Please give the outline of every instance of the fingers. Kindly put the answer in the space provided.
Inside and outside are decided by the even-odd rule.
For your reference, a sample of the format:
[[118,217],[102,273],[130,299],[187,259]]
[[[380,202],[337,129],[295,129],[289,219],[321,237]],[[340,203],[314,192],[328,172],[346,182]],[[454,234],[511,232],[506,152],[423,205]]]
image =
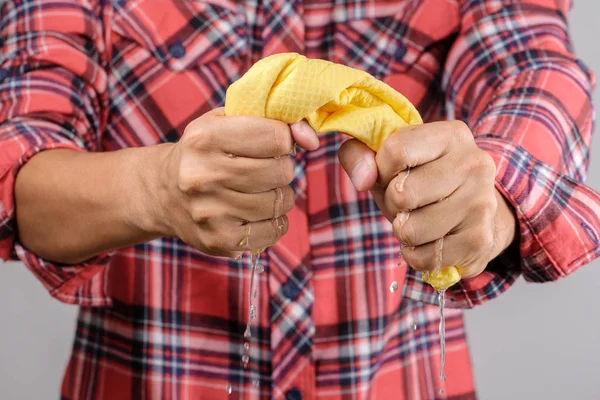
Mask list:
[[294,192],[291,187],[287,186],[265,192],[253,194],[242,193],[226,190],[221,193],[219,197],[221,197],[223,202],[228,201],[231,206],[231,215],[242,221],[256,222],[279,217],[288,213],[294,206],[295,199]]
[[247,193],[258,193],[270,191],[276,188],[288,186],[292,181],[294,177],[294,161],[288,157],[259,159],[240,157],[232,158],[222,155],[223,159],[220,163],[223,175],[223,180],[222,185],[232,190]]
[[[434,204],[412,212],[405,222],[402,213],[394,222],[394,229],[399,240],[409,243],[402,249],[402,254],[408,264],[413,268],[420,271],[429,271],[450,266],[457,266],[462,277],[467,278],[474,277],[484,270],[489,260],[493,258],[493,253],[496,247],[495,222],[497,203],[496,197],[485,192],[491,189],[481,188],[479,195],[473,195],[471,189],[462,187],[444,202]],[[469,211],[459,217],[444,217],[439,214],[452,213],[457,205],[451,203],[468,205],[462,209]],[[436,226],[432,226],[430,230],[419,228],[419,225],[430,223],[430,218],[435,221]],[[431,211],[431,215],[419,215],[418,211],[427,210]],[[440,246],[440,238],[443,238],[443,246]],[[407,224],[412,218],[412,225]],[[460,213],[454,210],[454,214]]]
[[473,141],[473,137],[469,129],[464,123],[457,121],[446,121],[408,127],[401,129],[386,139],[377,153],[376,158],[378,169],[378,182],[382,187],[387,187],[390,181],[396,177],[400,171],[425,164],[440,158],[449,152],[454,145],[466,141]]
[[288,230],[289,225],[287,216],[284,215],[278,218],[248,223],[244,224],[238,221],[231,219],[222,220],[217,224],[214,218],[209,226],[199,227],[198,232],[197,243],[190,243],[196,247],[209,255],[225,257],[238,257],[243,251],[263,249],[277,242]]
[[469,200],[464,196],[469,193],[465,190],[460,189],[446,200],[409,212],[399,212],[393,222],[394,231],[399,242],[409,246],[419,246],[433,241],[446,235],[462,223],[466,216],[466,210],[459,206]]
[[284,122],[255,117],[219,117],[216,122],[220,124],[216,137],[218,147],[222,152],[244,157],[257,158],[269,158],[278,157],[289,154],[293,149],[294,142],[289,125]]
[[371,189],[375,184],[377,177],[377,166],[375,160],[375,153],[365,144],[355,139],[350,139],[343,143],[339,150],[338,156],[342,166],[351,179],[352,183],[358,191],[363,191]]
[[247,235],[248,239],[247,244],[245,240],[248,231],[245,228],[244,235],[238,244],[238,248],[242,248],[246,250],[256,250],[265,248],[275,243],[288,231],[289,225],[287,216],[284,215],[275,219],[264,220],[258,222],[254,222],[244,225],[243,227],[251,226],[250,234]]
[[470,230],[464,230],[444,237],[442,242],[438,239],[420,246],[414,247],[407,246],[402,249],[402,256],[410,267],[418,271],[430,271],[451,266],[456,266],[462,278],[468,279],[476,276],[484,270],[490,258],[489,255],[492,250],[494,243],[493,235],[491,235],[489,230],[474,231]]
[[452,162],[444,160],[450,156],[444,156],[443,158],[433,163],[429,163],[407,170],[401,172],[391,180],[385,192],[384,201],[384,208],[391,210],[408,211],[417,209],[437,202],[441,199],[449,197],[464,181],[466,177],[462,174],[456,173],[447,174],[447,170],[452,167]]
[[296,144],[304,149],[309,150],[316,150],[319,146],[319,140],[316,132],[310,126],[306,121],[303,120],[298,122],[291,125],[291,132],[293,137]]
[[318,147],[318,139],[316,134],[306,122],[302,121],[295,124],[293,129],[287,124],[280,121],[258,117],[244,116],[223,116],[221,110],[217,109],[206,114],[190,123],[186,129],[186,136],[198,142],[199,146],[242,157],[257,158],[270,158],[284,156],[294,151],[295,142],[301,147],[312,150]]

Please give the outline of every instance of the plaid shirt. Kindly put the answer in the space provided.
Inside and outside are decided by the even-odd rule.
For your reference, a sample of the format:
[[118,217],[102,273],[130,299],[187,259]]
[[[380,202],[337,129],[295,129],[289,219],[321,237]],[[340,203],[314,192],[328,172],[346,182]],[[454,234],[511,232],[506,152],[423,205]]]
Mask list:
[[[582,184],[586,174],[593,121],[590,96],[595,77],[574,54],[567,30],[568,0],[308,0],[194,1],[172,0],[0,0],[0,257],[19,257],[56,299],[81,306],[75,339],[62,387],[62,399],[392,399],[475,398],[461,309],[476,306],[501,294],[522,274],[527,281],[544,282],[562,278],[600,255],[600,196]],[[446,393],[440,396],[437,294],[398,258],[398,247],[390,226],[367,193],[356,193],[335,155],[345,136],[335,132],[322,136],[320,150],[296,154],[295,207],[289,215],[291,230],[262,257],[267,272],[259,276],[260,296],[248,370],[241,368],[242,336],[247,315],[248,257],[240,261],[207,256],[176,239],[166,238],[105,254],[80,265],[59,265],[37,257],[17,242],[13,189],[17,171],[32,156],[45,149],[66,148],[95,152],[177,141],[188,121],[224,103],[225,89],[259,58],[278,52],[297,52],[363,69],[398,89],[416,105],[426,121],[460,118],[469,124],[479,146],[493,156],[497,164],[497,187],[515,208],[520,239],[478,277],[458,284],[449,292],[447,375]],[[404,289],[392,295],[388,287],[396,279]],[[225,389],[229,382],[234,390],[229,396]]]

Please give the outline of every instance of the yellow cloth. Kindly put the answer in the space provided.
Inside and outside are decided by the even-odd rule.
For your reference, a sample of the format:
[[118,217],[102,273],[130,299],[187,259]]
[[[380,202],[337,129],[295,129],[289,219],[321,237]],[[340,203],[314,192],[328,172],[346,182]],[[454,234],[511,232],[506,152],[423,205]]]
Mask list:
[[[229,87],[226,94],[225,115],[237,115],[256,116],[279,120],[290,124],[306,119],[313,129],[320,133],[338,131],[348,134],[368,145],[372,150],[377,151],[385,139],[400,128],[411,125],[422,124],[422,120],[416,108],[402,95],[386,84],[376,79],[366,72],[319,59],[310,59],[295,53],[284,53],[270,56],[259,61],[243,76]],[[460,275],[454,266],[430,274],[427,282],[437,289],[446,288],[460,281]]]

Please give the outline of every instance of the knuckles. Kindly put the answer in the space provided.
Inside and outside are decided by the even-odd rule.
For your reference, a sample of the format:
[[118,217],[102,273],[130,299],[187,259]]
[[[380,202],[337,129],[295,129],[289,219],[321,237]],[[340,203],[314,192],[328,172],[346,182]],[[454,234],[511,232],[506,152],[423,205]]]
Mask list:
[[219,236],[212,235],[211,237],[206,238],[203,242],[202,246],[203,248],[203,252],[209,255],[214,256],[228,256],[234,252],[225,249],[223,245],[224,242],[218,240]]
[[286,214],[292,210],[295,204],[295,194],[292,188],[288,186],[287,186],[283,188],[284,196],[283,206],[282,213]]
[[215,139],[210,126],[210,118],[200,117],[187,125],[182,136],[182,144],[186,147],[197,149],[206,149],[213,145]]
[[211,215],[211,213],[207,208],[201,207],[196,207],[192,209],[191,213],[191,217],[194,222],[199,225],[205,225],[209,224],[210,221],[214,214]]
[[494,238],[493,227],[485,225],[482,225],[477,228],[472,230],[467,238],[466,243],[468,250],[472,254],[489,254],[494,245]]
[[290,184],[293,180],[295,176],[294,173],[294,163],[288,156],[283,158],[279,159],[281,181],[282,185],[279,186],[286,186]]
[[398,167],[402,169],[408,166],[413,166],[414,162],[411,158],[407,147],[403,140],[401,135],[391,135],[388,139],[384,140],[379,151],[377,152],[376,159],[377,163],[384,162],[393,162]]
[[415,228],[411,222],[410,218],[401,226],[395,229],[396,238],[402,243],[408,246],[414,246],[418,243],[418,239]]
[[[414,192],[414,187],[411,183],[410,179],[407,179],[404,183],[402,192],[398,192],[393,186],[388,190],[393,190],[392,195],[393,206],[393,210],[408,212],[411,210],[416,210],[419,206],[419,199],[415,191]],[[403,176],[401,176],[397,179],[403,179]]]
[[476,176],[483,179],[493,182],[496,174],[496,167],[495,163],[493,159],[489,154],[482,150],[479,150],[476,155],[472,157],[472,161],[470,171]]
[[188,195],[200,193],[209,193],[214,191],[217,186],[221,184],[222,179],[221,174],[218,169],[211,169],[200,166],[196,166],[195,168],[180,167],[177,179],[177,186],[181,192]]
[[454,120],[452,121],[448,121],[449,126],[452,133],[452,137],[459,142],[463,142],[469,140],[473,140],[473,136],[471,131],[469,127],[468,127],[466,123],[460,120]]
[[292,148],[293,142],[292,144],[291,133],[288,125],[274,121],[269,121],[265,125],[265,129],[268,135],[273,138],[275,144],[274,151],[277,153],[272,156],[282,156],[288,154]]

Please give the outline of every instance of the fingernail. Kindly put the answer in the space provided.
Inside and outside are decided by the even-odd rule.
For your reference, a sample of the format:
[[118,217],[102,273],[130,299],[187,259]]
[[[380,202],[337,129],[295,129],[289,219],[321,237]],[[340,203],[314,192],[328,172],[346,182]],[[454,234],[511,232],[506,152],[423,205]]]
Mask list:
[[371,170],[369,161],[366,159],[361,159],[354,167],[351,173],[351,180],[353,184],[358,191],[363,190],[366,181]]
[[293,124],[293,125],[298,133],[307,137],[310,141],[311,147],[311,151],[319,147],[319,139],[316,133],[306,120],[302,120]]

